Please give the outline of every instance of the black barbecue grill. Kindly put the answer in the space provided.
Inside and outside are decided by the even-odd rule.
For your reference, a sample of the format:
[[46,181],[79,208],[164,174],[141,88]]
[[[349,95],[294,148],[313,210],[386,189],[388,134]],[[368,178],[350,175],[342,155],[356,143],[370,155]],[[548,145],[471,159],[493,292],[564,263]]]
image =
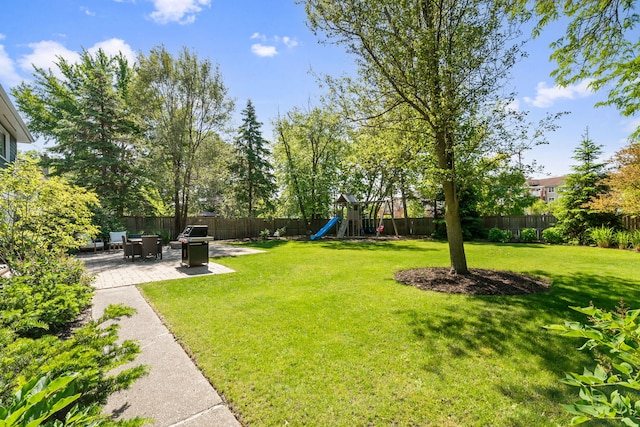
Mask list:
[[209,254],[209,241],[214,241],[213,237],[208,236],[208,225],[188,225],[178,236],[178,240],[182,245],[182,265],[188,267],[199,265],[208,264]]

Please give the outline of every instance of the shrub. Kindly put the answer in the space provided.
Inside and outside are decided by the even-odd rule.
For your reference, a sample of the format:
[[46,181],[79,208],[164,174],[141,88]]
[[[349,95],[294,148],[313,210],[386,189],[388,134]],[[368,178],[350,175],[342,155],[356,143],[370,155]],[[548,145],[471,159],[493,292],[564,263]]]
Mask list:
[[619,231],[615,233],[614,239],[617,244],[619,249],[627,249],[629,246],[631,242],[631,233],[623,230],[624,231]]
[[611,246],[614,240],[614,232],[613,228],[609,227],[601,226],[589,230],[589,235],[591,239],[595,242],[597,246],[603,248],[607,248]]
[[572,307],[572,309],[588,316],[591,324],[565,321],[564,325],[548,325],[547,329],[557,331],[568,337],[580,337],[588,339],[579,350],[594,350],[597,363],[593,371],[585,367],[582,374],[572,373],[566,375],[562,382],[571,386],[578,387],[580,400],[571,405],[562,405],[566,410],[575,415],[570,424],[575,425],[594,419],[613,419],[621,421],[621,425],[638,426],[640,419],[640,401],[637,392],[640,387],[640,325],[639,318],[640,310],[630,310],[621,305],[616,312],[608,312],[591,306],[586,308]]
[[542,233],[542,237],[544,241],[550,244],[562,244],[564,241],[562,233],[557,227],[551,227],[546,229]]
[[12,274],[10,278],[0,279],[0,327],[7,327],[22,335],[32,335],[59,328],[75,320],[85,308],[89,306],[93,293],[90,276],[86,272],[81,261],[62,254],[43,252],[38,257],[23,261],[19,260],[12,262]]
[[527,243],[536,241],[538,238],[536,229],[531,228],[527,228],[520,231],[520,241]]
[[270,237],[270,231],[269,229],[265,229],[261,231],[260,231],[259,235],[261,239],[266,240]]
[[279,228],[273,233],[273,237],[278,238],[282,237],[285,235],[286,231],[286,227],[281,227],[283,228]]
[[137,379],[146,374],[147,368],[141,365],[115,371],[114,369],[133,360],[140,351],[138,344],[130,340],[118,343],[118,325],[112,322],[123,316],[129,316],[134,313],[133,309],[122,306],[109,306],[100,319],[90,321],[84,326],[80,328],[68,339],[62,339],[53,335],[45,335],[37,339],[27,338],[18,338],[11,342],[0,344],[0,406],[11,400],[10,393],[32,379],[44,374],[56,377],[71,373],[76,373],[75,383],[77,392],[82,394],[78,402],[84,408],[106,403],[108,395],[127,388]]
[[495,242],[499,242],[504,243],[509,242],[512,238],[512,233],[508,230],[502,230],[498,228],[491,228],[493,229],[489,230],[488,237],[490,241]]
[[640,230],[636,230],[631,233],[630,238],[631,246],[633,246],[635,250],[640,251]]
[[[76,394],[74,385],[75,375],[64,375],[52,380],[47,373],[34,378],[17,391],[13,397],[11,405],[6,408],[0,407],[0,425],[8,427],[16,427],[26,425],[38,426],[45,422],[58,412],[63,410],[79,398],[81,394]],[[95,420],[86,417],[81,420],[77,419],[73,421],[82,421],[87,426]]]

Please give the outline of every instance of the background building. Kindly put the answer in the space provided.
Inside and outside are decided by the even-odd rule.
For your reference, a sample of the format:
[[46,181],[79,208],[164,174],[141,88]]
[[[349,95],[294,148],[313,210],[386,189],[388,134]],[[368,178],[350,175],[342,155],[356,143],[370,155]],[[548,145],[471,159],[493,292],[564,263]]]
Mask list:
[[535,196],[547,203],[557,200],[560,196],[558,188],[565,184],[566,176],[565,174],[564,176],[540,179],[532,179],[527,181],[531,195]]

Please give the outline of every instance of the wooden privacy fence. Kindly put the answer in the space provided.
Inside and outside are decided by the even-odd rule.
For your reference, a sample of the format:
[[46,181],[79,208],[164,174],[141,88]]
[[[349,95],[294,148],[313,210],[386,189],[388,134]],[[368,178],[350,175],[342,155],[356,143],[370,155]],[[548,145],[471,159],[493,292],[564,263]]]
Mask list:
[[[306,224],[300,219],[271,219],[253,218],[233,219],[210,217],[189,217],[186,224],[207,225],[209,229],[209,235],[219,240],[230,239],[255,238],[259,237],[261,231],[268,229],[272,235],[277,229],[285,229],[284,236],[300,236],[309,235],[318,231],[327,223],[328,219],[315,219]],[[543,230],[554,226],[558,220],[553,215],[523,215],[521,216],[492,216],[483,218],[484,227],[488,230],[495,228],[511,231],[514,237],[518,238],[522,230],[530,228],[535,229],[540,239]],[[181,230],[174,230],[173,217],[124,217],[123,221],[127,230],[131,233],[147,233],[160,234],[167,239],[174,239]],[[433,218],[398,218],[393,221],[389,218],[385,218],[383,235],[394,236],[394,221],[399,235],[430,236],[435,230],[435,223]],[[630,230],[640,229],[640,222],[638,218],[627,217],[623,219],[623,228]],[[328,235],[336,235],[337,229],[329,231]]]
[[488,229],[497,228],[503,230],[507,230],[511,232],[514,238],[518,239],[522,230],[525,229],[535,229],[537,233],[538,239],[541,239],[543,230],[552,227],[557,223],[557,219],[551,215],[522,215],[520,216],[496,216],[484,217],[483,220],[484,227]]
[[[285,236],[307,235],[320,229],[328,221],[323,219],[311,220],[308,226],[301,219],[272,219],[252,218],[232,219],[212,217],[188,217],[186,224],[191,225],[208,225],[209,235],[219,240],[230,239],[252,238],[259,237],[261,231],[268,229],[272,235],[278,229],[285,229]],[[183,230],[175,230],[173,217],[124,217],[123,221],[126,228],[130,233],[148,233],[159,234],[172,240]]]

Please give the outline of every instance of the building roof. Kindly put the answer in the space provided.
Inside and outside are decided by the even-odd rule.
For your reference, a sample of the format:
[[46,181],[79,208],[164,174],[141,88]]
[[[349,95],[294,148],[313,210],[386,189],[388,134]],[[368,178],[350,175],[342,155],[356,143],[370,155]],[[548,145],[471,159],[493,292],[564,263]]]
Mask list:
[[0,124],[14,136],[19,143],[33,143],[35,140],[29,131],[27,127],[13,105],[7,94],[0,84]]
[[354,195],[348,194],[341,194],[336,201],[338,203],[358,204],[359,204],[358,200],[356,199]]
[[536,186],[541,187],[555,187],[563,185],[567,177],[566,175],[562,175],[564,176],[538,179],[531,179],[527,180],[527,184],[532,187]]

